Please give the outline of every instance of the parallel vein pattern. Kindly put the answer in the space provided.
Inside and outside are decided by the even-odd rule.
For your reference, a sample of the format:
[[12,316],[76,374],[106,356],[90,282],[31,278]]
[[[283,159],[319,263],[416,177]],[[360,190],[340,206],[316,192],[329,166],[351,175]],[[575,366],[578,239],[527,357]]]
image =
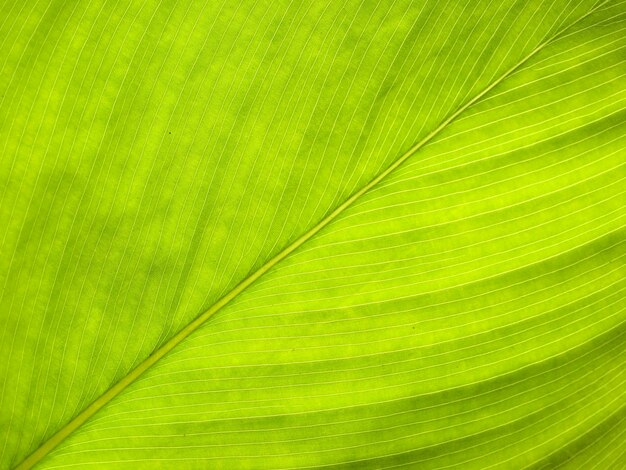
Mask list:
[[[191,320],[359,189],[368,189],[319,232],[277,263],[68,437],[40,463],[40,467],[327,468],[486,468],[535,467],[612,468],[624,463],[624,345],[625,231],[626,6],[625,2],[467,2],[319,3],[104,4],[4,5],[3,41],[2,116],[2,215],[11,221],[2,237],[2,357],[2,466],[13,467]],[[371,188],[365,185],[443,121],[434,138]],[[529,56],[513,73],[497,78]]]

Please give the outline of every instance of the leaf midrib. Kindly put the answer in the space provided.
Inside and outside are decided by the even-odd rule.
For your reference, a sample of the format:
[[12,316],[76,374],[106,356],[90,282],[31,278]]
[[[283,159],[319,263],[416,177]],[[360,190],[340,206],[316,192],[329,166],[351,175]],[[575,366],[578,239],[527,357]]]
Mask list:
[[569,29],[589,16],[610,1],[604,0],[577,19],[545,40],[475,96],[451,114],[434,129],[410,148],[381,173],[374,178],[315,225],[241,282],[209,308],[172,337],[153,353],[58,431],[16,467],[15,470],[26,470],[33,467],[77,429],[163,357],[206,322],[210,318],[262,276],[327,226],[355,202],[399,167],[446,128],[469,108],[479,101],[494,88],[520,68],[535,55],[558,38]]

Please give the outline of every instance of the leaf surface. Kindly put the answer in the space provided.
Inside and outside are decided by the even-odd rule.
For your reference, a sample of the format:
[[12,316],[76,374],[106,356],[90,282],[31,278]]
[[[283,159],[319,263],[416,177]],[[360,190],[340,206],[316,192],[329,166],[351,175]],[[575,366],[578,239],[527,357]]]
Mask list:
[[0,312],[0,467],[47,468],[522,468],[527,467],[616,468],[625,465],[625,306],[626,3],[614,0],[499,1],[252,2],[4,2],[1,7],[0,186],[1,203]]

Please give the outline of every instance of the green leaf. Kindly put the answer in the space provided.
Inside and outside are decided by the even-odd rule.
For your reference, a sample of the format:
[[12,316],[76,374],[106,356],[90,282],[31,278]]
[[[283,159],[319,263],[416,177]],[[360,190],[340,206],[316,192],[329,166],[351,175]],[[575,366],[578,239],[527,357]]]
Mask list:
[[285,0],[120,2],[4,1],[0,4],[0,287],[0,468],[8,468],[374,468],[620,468],[626,465],[625,295],[626,283],[626,2],[618,0],[513,0],[292,2]]

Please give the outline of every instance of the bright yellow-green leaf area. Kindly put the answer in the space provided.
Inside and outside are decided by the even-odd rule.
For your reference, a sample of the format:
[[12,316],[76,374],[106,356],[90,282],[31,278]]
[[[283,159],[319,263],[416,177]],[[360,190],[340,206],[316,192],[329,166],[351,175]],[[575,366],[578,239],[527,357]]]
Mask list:
[[208,0],[0,0],[0,469],[487,469],[624,469],[626,465],[626,0]]

